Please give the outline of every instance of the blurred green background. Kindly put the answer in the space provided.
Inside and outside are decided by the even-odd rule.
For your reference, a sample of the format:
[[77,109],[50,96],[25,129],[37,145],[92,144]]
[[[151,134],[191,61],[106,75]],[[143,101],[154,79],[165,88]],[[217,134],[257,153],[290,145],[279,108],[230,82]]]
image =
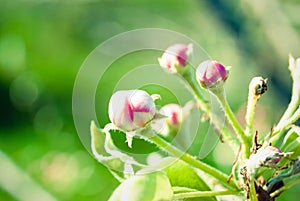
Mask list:
[[[248,84],[252,77],[261,75],[269,78],[269,88],[267,94],[261,99],[255,127],[260,133],[266,132],[276,123],[289,101],[291,90],[291,82],[287,65],[289,52],[296,57],[300,56],[300,2],[296,0],[281,1],[277,0],[225,0],[189,0],[185,1],[173,0],[160,1],[156,0],[141,1],[135,0],[128,1],[114,0],[101,1],[91,0],[57,1],[45,0],[37,1],[33,0],[15,1],[3,0],[0,4],[0,137],[0,201],[25,200],[29,196],[43,197],[43,200],[92,200],[103,201],[107,199],[118,184],[105,167],[95,161],[80,142],[73,123],[72,114],[72,90],[76,75],[81,65],[90,52],[100,44],[114,35],[137,28],[160,28],[169,29],[184,34],[198,42],[212,58],[232,67],[231,73],[226,85],[229,102],[242,121],[247,98]],[[113,69],[101,87],[101,94],[97,94],[96,100],[102,100],[96,107],[101,127],[108,122],[107,105],[113,87],[117,81],[114,77],[114,73],[120,73],[117,67]],[[229,173],[233,158],[231,153],[226,154],[224,144],[204,159]],[[130,65],[142,65],[144,59],[152,60],[159,55],[145,52],[142,57],[133,56]],[[299,184],[281,196],[278,200],[296,200],[300,187]],[[161,105],[176,100],[163,89],[150,86],[149,92],[166,94]],[[118,61],[119,69],[128,67],[128,59]],[[190,153],[197,154],[197,143],[194,143]]]

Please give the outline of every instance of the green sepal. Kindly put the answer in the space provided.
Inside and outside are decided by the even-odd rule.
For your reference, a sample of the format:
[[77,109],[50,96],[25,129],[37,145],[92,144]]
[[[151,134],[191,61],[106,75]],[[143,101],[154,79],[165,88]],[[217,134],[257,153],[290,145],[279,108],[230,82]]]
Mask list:
[[144,166],[136,161],[131,157],[123,153],[115,146],[110,134],[109,131],[105,131],[102,129],[97,128],[93,120],[90,127],[91,137],[91,146],[93,154],[98,161],[109,169],[116,179],[118,179],[121,183],[125,179],[134,174],[134,172],[144,168]]

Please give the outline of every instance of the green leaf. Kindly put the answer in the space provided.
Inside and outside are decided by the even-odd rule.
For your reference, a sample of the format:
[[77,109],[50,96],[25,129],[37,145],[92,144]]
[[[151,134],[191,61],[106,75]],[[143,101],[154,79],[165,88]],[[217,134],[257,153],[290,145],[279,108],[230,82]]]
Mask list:
[[300,137],[300,128],[297,126],[293,126],[285,136],[281,146],[281,148],[284,152],[285,151],[287,150],[287,146],[294,141],[297,140],[298,137]]
[[294,152],[294,154],[290,157],[293,158],[297,158],[300,154],[300,127],[296,126],[293,126],[290,130],[286,135],[284,138],[282,145],[282,151],[287,152]]
[[[173,160],[174,160],[172,164],[163,170],[167,173],[167,174],[172,186],[185,187],[192,189],[195,189],[201,191],[208,191],[212,190],[209,187],[198,175],[189,165],[179,159],[173,158]],[[210,201],[216,200],[216,198],[214,197],[207,197],[205,198],[198,198],[187,199],[185,200],[190,200],[197,201],[195,200]],[[167,160],[169,160],[168,157]]]
[[126,180],[118,186],[118,188],[114,191],[109,200],[110,201],[167,201],[172,200],[173,194],[170,182],[169,182],[168,178],[164,172],[154,172],[140,175],[135,175]]
[[294,141],[290,143],[290,144],[286,146],[286,151],[293,152],[294,152],[292,156],[290,157],[296,159],[300,154],[300,137],[299,137]]

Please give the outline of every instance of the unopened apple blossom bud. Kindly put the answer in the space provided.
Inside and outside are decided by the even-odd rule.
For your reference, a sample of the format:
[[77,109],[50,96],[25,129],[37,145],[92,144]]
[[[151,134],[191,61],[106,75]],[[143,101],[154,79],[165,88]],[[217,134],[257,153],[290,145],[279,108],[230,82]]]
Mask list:
[[188,117],[189,116],[191,111],[195,106],[194,102],[192,101],[188,101],[183,107],[177,104],[172,103],[170,104],[165,105],[159,110],[159,114],[163,116],[163,118],[157,120],[152,124],[152,128],[157,132],[170,139],[174,137],[178,134],[179,130],[184,129],[186,126],[185,121]]
[[180,105],[171,103],[173,104],[168,104],[163,106],[159,111],[159,114],[163,116],[164,118],[159,119],[152,124],[152,128],[157,132],[167,137],[176,135],[182,123],[183,119],[183,109]]
[[158,58],[159,63],[161,67],[168,69],[171,73],[183,72],[184,71],[189,59],[189,57],[192,53],[193,49],[191,44],[185,45],[187,44],[174,44],[166,49],[161,58]]
[[112,95],[109,104],[109,117],[112,123],[117,127],[126,132],[130,132],[143,127],[150,121],[153,119],[156,112],[155,104],[153,99],[147,92],[140,90],[121,90],[123,91],[118,91]]
[[207,60],[203,62],[197,67],[196,74],[197,80],[203,88],[213,88],[218,86],[224,82],[226,80],[227,76],[227,71],[225,67],[220,63],[214,60]]
[[182,123],[182,107],[177,104],[167,104],[160,109],[159,113],[166,116],[167,118],[165,120],[168,126],[172,127],[175,126],[177,127],[178,126]]

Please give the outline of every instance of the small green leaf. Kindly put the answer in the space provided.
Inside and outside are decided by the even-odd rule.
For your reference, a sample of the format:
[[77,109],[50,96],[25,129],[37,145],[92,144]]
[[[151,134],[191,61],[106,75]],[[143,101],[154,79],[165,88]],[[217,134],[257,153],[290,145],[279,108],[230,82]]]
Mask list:
[[171,186],[168,178],[165,173],[161,172],[154,172],[140,175],[135,175],[126,180],[122,183],[117,188],[110,197],[109,201],[168,201],[172,200],[173,194]]
[[[192,189],[195,189],[201,191],[210,191],[209,187],[198,175],[189,165],[182,161],[174,158],[175,162],[173,160],[173,164],[169,166],[163,170],[167,173],[167,177],[168,176],[172,186],[185,187]],[[185,199],[188,200],[192,200],[194,201],[198,200],[205,201],[214,201],[217,199],[214,197],[207,197],[205,198],[201,198]]]

